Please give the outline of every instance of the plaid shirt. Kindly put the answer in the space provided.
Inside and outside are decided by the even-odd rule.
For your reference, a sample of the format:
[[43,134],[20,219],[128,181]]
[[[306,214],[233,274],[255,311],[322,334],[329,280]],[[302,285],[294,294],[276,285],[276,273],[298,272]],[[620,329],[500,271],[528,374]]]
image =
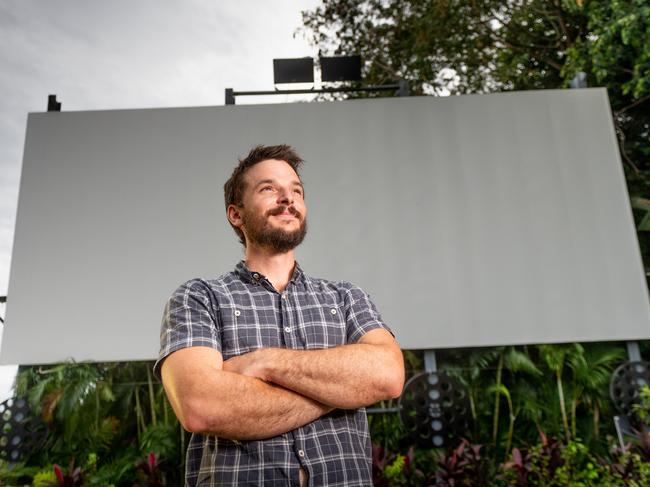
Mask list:
[[[213,280],[191,279],[176,290],[167,303],[162,324],[160,356],[153,369],[160,379],[160,366],[165,357],[179,349],[195,346],[209,346],[221,352],[224,360],[264,347],[278,347],[296,349],[322,349],[355,342],[368,331],[378,328],[387,328],[367,294],[351,283],[330,281],[307,277],[296,263],[293,275],[284,292],[278,293],[264,276],[248,270],[242,260],[233,271]],[[299,467],[308,472],[310,486],[371,486],[371,447],[365,409],[354,410],[337,409],[304,426],[270,439],[251,441],[234,441],[210,435],[193,434],[188,446],[186,462],[186,486],[247,485],[299,485]]]

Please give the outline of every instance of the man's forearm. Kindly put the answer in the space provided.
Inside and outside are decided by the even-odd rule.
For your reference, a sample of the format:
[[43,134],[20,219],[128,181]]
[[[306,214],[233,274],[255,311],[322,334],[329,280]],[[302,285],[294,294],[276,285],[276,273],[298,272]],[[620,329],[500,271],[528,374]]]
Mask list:
[[334,407],[350,409],[369,405],[381,400],[397,396],[401,393],[401,389],[392,389],[390,378],[393,373],[385,355],[378,350],[376,345],[362,344],[352,344],[328,349],[301,351],[279,349],[276,357],[270,361],[268,380],[298,393]]
[[224,369],[259,377],[333,407],[350,409],[372,404],[380,400],[399,396],[403,383],[403,363],[400,351],[373,344],[358,343],[320,350],[262,349],[224,362]]
[[269,438],[286,432],[306,424],[329,412],[332,408],[297,393],[273,384],[266,383],[259,379],[222,370],[220,354],[208,348],[198,347],[179,351],[168,357],[162,367],[163,383],[169,399],[181,423],[188,431],[212,434],[231,439],[244,440]]
[[258,379],[221,371],[218,389],[206,395],[202,406],[205,410],[201,432],[212,434],[231,439],[243,440],[262,439],[276,436],[311,422],[333,409],[312,399],[277,385],[266,383]]

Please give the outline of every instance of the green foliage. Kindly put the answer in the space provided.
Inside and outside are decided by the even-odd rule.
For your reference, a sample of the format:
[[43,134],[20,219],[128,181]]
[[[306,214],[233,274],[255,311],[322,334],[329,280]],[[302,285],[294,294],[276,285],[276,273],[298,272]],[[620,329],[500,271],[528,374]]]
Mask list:
[[645,452],[639,447],[630,447],[624,451],[615,449],[609,457],[605,458],[594,453],[579,438],[565,443],[542,434],[539,441],[523,450],[514,449],[508,461],[500,464],[482,454],[483,447],[463,440],[455,447],[443,452],[432,450],[410,450],[404,454],[389,454],[391,460],[383,462],[383,472],[375,478],[375,485],[382,487],[404,486],[481,487],[602,487],[645,486],[650,485],[650,463]]
[[594,84],[619,87],[621,95],[629,95],[638,99],[650,94],[650,31],[647,27],[650,23],[650,6],[645,0],[592,1],[588,3],[587,26],[590,35],[581,38],[568,49],[568,61],[564,67],[565,75],[571,77],[578,69],[593,74]]
[[[539,437],[539,431],[545,431],[550,435],[584,439],[589,448],[598,453],[604,453],[608,450],[607,435],[614,435],[612,403],[609,398],[609,381],[613,370],[624,359],[625,351],[621,344],[609,343],[502,347],[479,349],[438,351],[437,355],[439,368],[457,378],[464,386],[470,400],[471,431],[470,441],[489,446],[492,457],[501,461],[509,454],[512,446],[534,444]],[[391,443],[381,443],[393,451],[402,451],[408,444],[394,436]],[[387,432],[380,432],[379,438],[384,438]],[[373,436],[375,424],[371,422]]]
[[650,423],[650,388],[646,385],[641,387],[639,394],[639,403],[633,405],[633,408],[636,418],[644,424],[649,425]]
[[[650,436],[627,450],[611,452],[611,440],[614,436],[612,404],[608,397],[608,387],[612,371],[625,357],[623,345],[614,343],[587,343],[438,351],[438,367],[458,378],[472,393],[476,399],[472,416],[475,423],[471,440],[446,453],[431,449],[409,449],[408,438],[393,434],[380,450],[382,454],[376,465],[384,472],[376,475],[377,485],[448,485],[452,485],[530,486],[569,486],[644,485],[650,463]],[[390,434],[390,414],[371,416],[371,434],[374,441]],[[496,411],[500,417],[497,443],[493,445],[491,427],[495,415],[494,403],[489,399],[497,395],[504,406]],[[650,389],[641,393],[644,400],[639,407],[650,409]],[[561,409],[560,390],[565,397],[566,429]],[[375,431],[378,416],[384,417],[383,430]],[[483,483],[476,481],[480,477],[486,479]],[[564,438],[563,442],[552,438]]]
[[23,485],[27,482],[28,484],[32,478],[40,472],[41,468],[36,466],[28,465],[24,463],[10,464],[4,460],[0,460],[0,486],[6,486]]
[[127,363],[69,363],[52,366],[46,369],[39,367],[22,367],[17,379],[16,389],[18,395],[27,395],[32,408],[43,420],[46,435],[43,444],[25,463],[34,469],[13,470],[12,476],[22,475],[19,485],[25,484],[37,475],[44,480],[53,473],[51,466],[43,470],[43,465],[68,465],[72,458],[76,461],[85,486],[132,485],[139,477],[138,465],[145,464],[150,453],[156,453],[156,476],[164,475],[174,485],[179,483],[183,475],[181,444],[181,429],[166,399],[161,384],[154,383],[151,373],[152,362],[132,362]]
[[407,480],[404,472],[406,463],[405,461],[406,457],[403,455],[397,455],[393,462],[388,465],[384,470],[384,474],[389,485],[406,485]]
[[39,472],[34,475],[32,482],[33,487],[51,487],[52,485],[56,485],[56,478],[53,467],[51,466],[47,469]]
[[[397,451],[408,446],[408,442],[406,432],[400,419],[396,414],[371,414],[368,418],[369,427],[373,433],[373,441],[388,451]],[[383,404],[379,406],[389,406]]]
[[526,487],[531,486],[559,487],[568,486],[576,487],[641,486],[649,485],[650,463],[642,458],[641,454],[636,450],[615,451],[610,458],[606,459],[594,454],[581,440],[574,440],[564,445],[557,441],[548,439],[543,436],[541,442],[523,453],[514,448],[511,460],[501,466],[502,474],[501,479],[508,486]]
[[159,423],[155,425],[151,424],[145,430],[140,439],[140,452],[155,452],[163,458],[172,459],[179,458],[184,452],[180,452],[180,445],[178,435],[179,428],[177,422],[171,422],[167,424],[163,423]]

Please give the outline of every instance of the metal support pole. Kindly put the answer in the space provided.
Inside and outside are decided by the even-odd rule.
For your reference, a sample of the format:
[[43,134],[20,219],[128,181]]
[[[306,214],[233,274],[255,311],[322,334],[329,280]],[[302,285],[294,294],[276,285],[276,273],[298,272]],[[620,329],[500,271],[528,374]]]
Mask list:
[[638,341],[626,341],[627,350],[629,361],[634,362],[638,362],[642,361],[639,345]]
[[401,97],[405,97],[409,96],[409,91],[408,84],[406,80],[399,80],[398,85],[398,89],[396,93],[396,96]]
[[614,416],[614,420],[615,428],[617,436],[621,450],[625,451],[626,450],[626,446],[625,444],[623,431],[621,423],[621,417],[619,416]]
[[570,88],[575,89],[587,88],[587,76],[585,72],[579,71],[570,82]]
[[437,363],[436,359],[435,350],[424,350],[424,367],[426,372],[433,373],[437,372]]

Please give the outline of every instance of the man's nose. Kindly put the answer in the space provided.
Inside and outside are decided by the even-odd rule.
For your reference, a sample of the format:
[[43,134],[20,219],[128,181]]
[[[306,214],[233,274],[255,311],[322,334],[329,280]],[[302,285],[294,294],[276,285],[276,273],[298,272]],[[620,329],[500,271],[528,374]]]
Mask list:
[[278,196],[278,203],[282,204],[289,205],[293,203],[293,194],[290,188],[284,188],[279,191]]

